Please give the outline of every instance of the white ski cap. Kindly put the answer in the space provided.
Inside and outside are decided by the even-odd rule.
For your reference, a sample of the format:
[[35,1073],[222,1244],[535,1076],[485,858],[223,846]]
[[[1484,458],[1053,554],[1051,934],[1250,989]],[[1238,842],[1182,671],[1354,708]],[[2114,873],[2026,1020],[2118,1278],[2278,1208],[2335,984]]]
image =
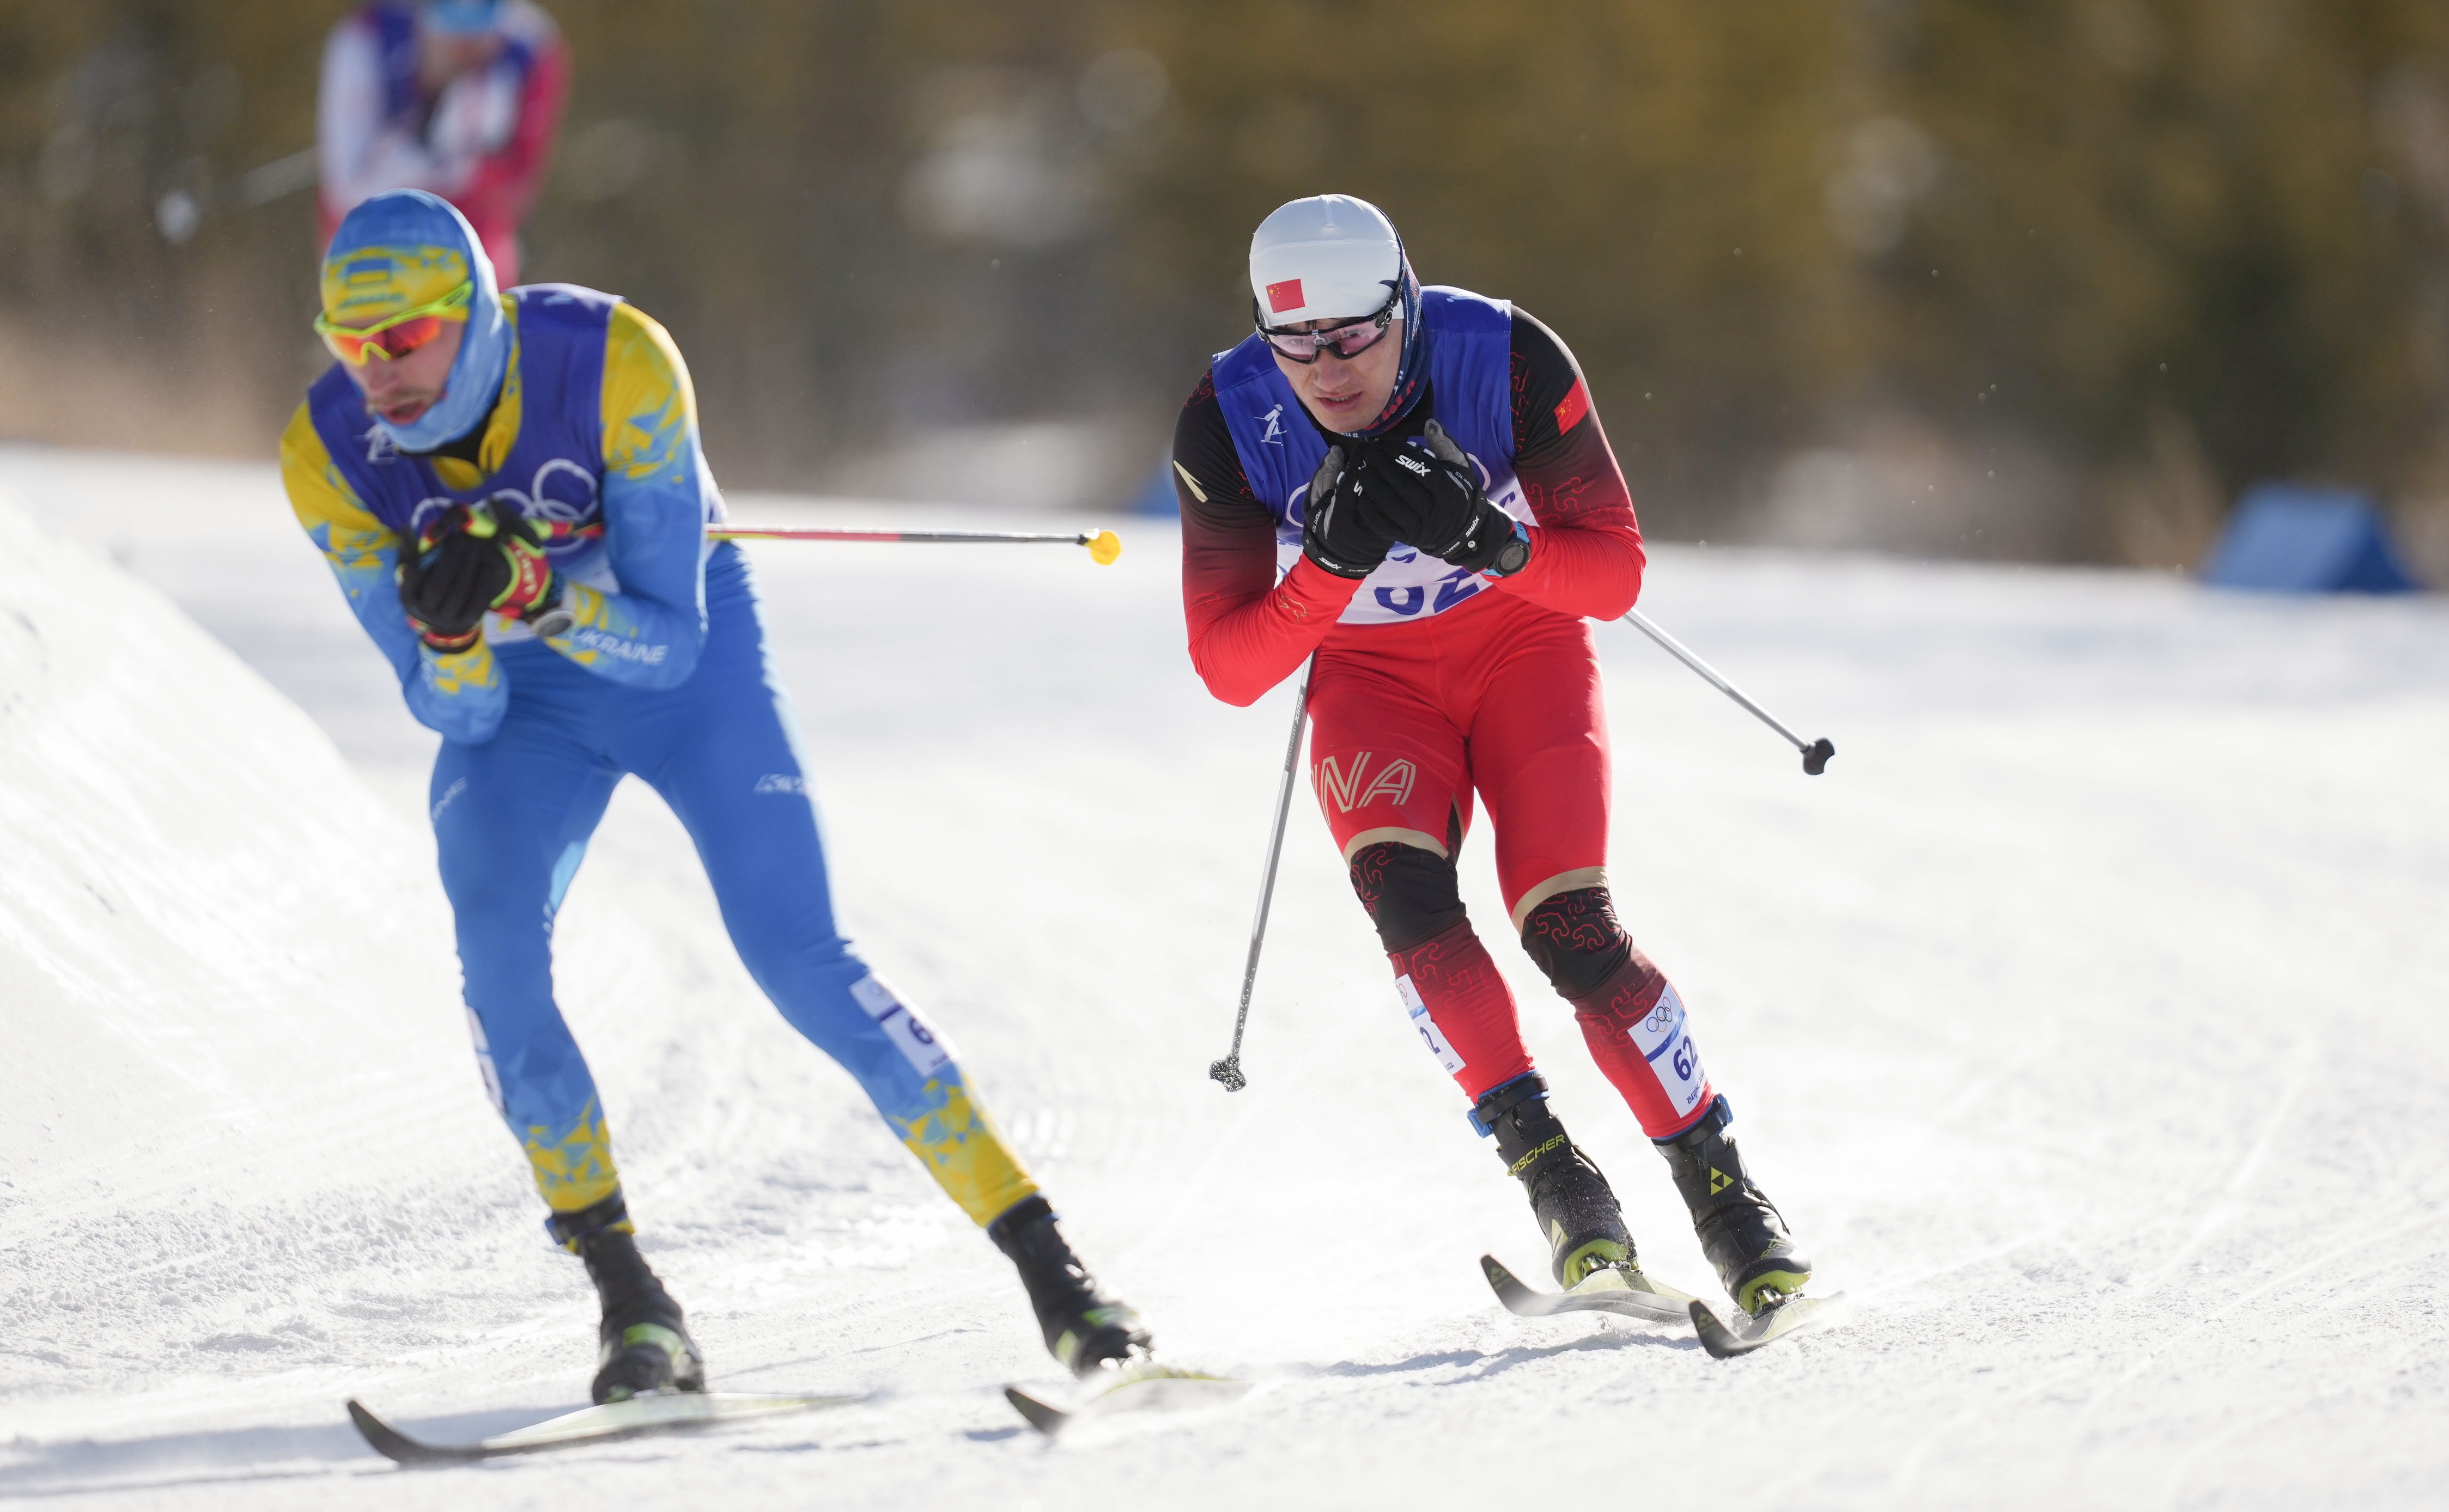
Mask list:
[[1403,252],[1394,225],[1375,205],[1354,197],[1331,194],[1292,201],[1271,213],[1254,232],[1249,261],[1250,283],[1262,325],[1282,326],[1302,321],[1352,319],[1376,314],[1402,285]]

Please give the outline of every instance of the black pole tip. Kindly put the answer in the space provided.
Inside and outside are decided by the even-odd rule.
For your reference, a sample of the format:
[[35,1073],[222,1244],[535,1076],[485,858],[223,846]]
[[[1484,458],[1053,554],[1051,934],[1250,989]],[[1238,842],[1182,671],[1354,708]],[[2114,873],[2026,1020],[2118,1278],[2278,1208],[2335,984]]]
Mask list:
[[1820,737],[1803,751],[1803,769],[1806,775],[1822,775],[1828,762],[1836,753],[1833,743],[1825,737]]
[[1211,1079],[1223,1084],[1227,1092],[1236,1092],[1245,1087],[1246,1080],[1238,1063],[1238,1056],[1227,1058],[1212,1062],[1208,1073]]

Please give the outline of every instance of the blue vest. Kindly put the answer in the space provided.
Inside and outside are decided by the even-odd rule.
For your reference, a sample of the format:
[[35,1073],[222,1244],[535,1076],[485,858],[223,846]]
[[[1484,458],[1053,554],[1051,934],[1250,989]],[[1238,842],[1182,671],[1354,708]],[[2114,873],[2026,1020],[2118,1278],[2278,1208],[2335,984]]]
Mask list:
[[[542,284],[511,290],[516,334],[502,402],[515,394],[519,404],[519,431],[501,468],[466,490],[448,488],[426,458],[398,452],[366,409],[362,393],[337,362],[308,390],[309,416],[337,468],[358,500],[389,529],[409,539],[454,505],[484,501],[581,527],[601,523],[600,483],[604,469],[602,394],[607,328],[619,297],[570,285]],[[590,585],[612,589],[599,533],[561,541],[547,551],[555,567]]]
[[[1514,472],[1510,304],[1449,287],[1432,286],[1422,290],[1420,315],[1431,413],[1477,466],[1490,500],[1525,524],[1536,524]],[[1280,578],[1299,560],[1308,485],[1330,443],[1307,415],[1262,335],[1255,334],[1214,360],[1211,371],[1218,401],[1252,491],[1276,521]],[[1340,619],[1344,623],[1397,623],[1438,614],[1477,594],[1491,580],[1399,545],[1363,583]]]

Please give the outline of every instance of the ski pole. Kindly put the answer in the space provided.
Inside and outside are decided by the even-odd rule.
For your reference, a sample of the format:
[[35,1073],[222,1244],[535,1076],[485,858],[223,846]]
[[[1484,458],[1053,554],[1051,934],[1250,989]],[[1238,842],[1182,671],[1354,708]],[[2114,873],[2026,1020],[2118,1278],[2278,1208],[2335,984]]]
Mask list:
[[1306,717],[1306,697],[1309,674],[1306,668],[1296,695],[1296,713],[1289,737],[1263,875],[1246,961],[1231,1047],[1226,1057],[1211,1063],[1208,1075],[1230,1092],[1243,1090],[1247,1081],[1240,1066],[1239,1057],[1271,904]]
[[892,530],[783,527],[771,528],[720,526],[707,528],[709,540],[774,540],[884,543],[1024,544],[1069,544],[1087,547],[1092,560],[1100,565],[1113,563],[1122,551],[1120,539],[1109,530],[1067,534],[942,530]]
[[1803,757],[1803,772],[1814,776],[1822,774],[1836,748],[1826,737],[1807,742],[1635,608],[1623,617],[1706,680],[1757,717],[1797,748]]

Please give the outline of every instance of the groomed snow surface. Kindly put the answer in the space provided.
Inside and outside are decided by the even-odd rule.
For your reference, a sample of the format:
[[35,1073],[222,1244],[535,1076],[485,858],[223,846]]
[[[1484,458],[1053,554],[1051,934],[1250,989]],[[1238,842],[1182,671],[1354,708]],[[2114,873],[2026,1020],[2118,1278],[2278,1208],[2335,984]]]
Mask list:
[[[1050,1447],[1000,1402],[1005,1381],[1056,1382],[1007,1267],[877,1124],[850,1080],[783,1026],[733,959],[685,836],[649,794],[625,785],[562,916],[559,992],[598,1073],[645,1249],[685,1304],[721,1388],[873,1392],[851,1410],[442,1471],[402,1472],[366,1451],[338,1410],[349,1394],[434,1437],[492,1432],[579,1405],[592,1363],[592,1303],[578,1264],[546,1247],[536,1200],[472,1067],[421,802],[429,751],[261,468],[0,452],[0,1494],[112,1507],[993,1506],[2380,1507],[2436,1505],[2449,1463],[2449,614],[2438,601],[2314,602],[2217,596],[2167,577],[1660,549],[1644,606],[1796,725],[1841,747],[1825,777],[1625,626],[1602,626],[1618,774],[1612,875],[1624,917],[1677,981],[1756,1170],[1852,1312],[1843,1326],[1722,1365],[1681,1333],[1503,1314],[1475,1273],[1483,1249],[1545,1277],[1527,1210],[1406,1022],[1313,805],[1298,802],[1238,1097],[1204,1077],[1226,1043],[1290,693],[1243,712],[1208,700],[1182,653],[1171,531],[1133,523],[1111,570],[1062,548],[758,546],[772,626],[820,777],[839,888],[871,959],[946,1027],[1094,1268],[1147,1313],[1167,1357],[1263,1381],[1238,1408],[1109,1426]],[[1707,1274],[1660,1163],[1503,928],[1482,837],[1466,848],[1466,896],[1515,986],[1562,1114],[1612,1177],[1652,1270],[1696,1291]],[[879,510],[739,498],[742,519],[876,520]]]

